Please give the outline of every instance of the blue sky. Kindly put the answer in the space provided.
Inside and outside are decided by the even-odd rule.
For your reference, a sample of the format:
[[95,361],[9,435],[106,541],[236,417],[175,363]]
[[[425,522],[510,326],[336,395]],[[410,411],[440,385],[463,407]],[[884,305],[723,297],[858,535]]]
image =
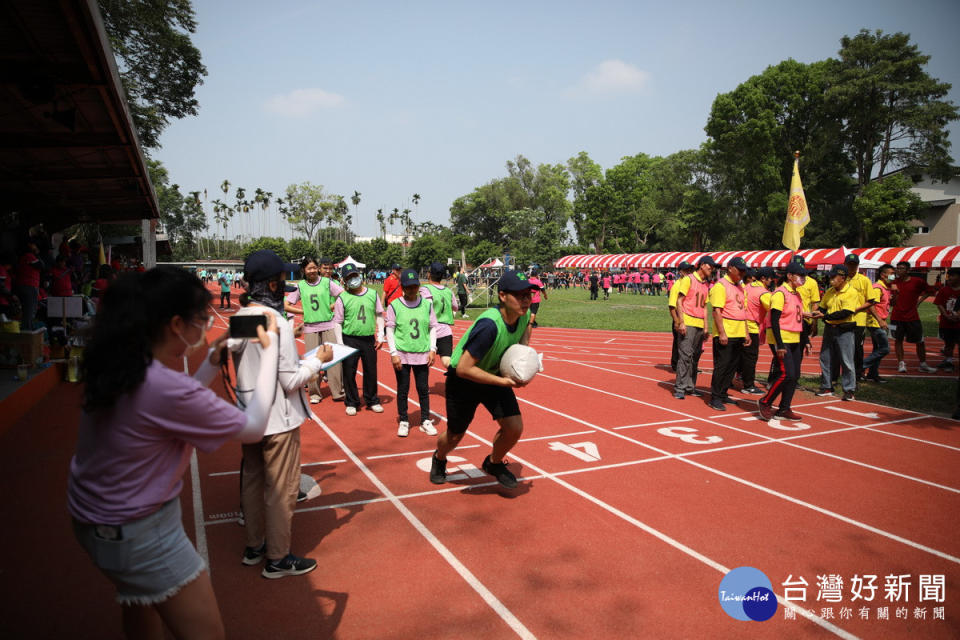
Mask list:
[[[521,153],[535,163],[561,163],[584,150],[605,169],[638,152],[661,156],[702,144],[705,126],[713,98],[787,57],[808,63],[836,55],[840,38],[865,28],[908,32],[923,53],[933,56],[926,70],[936,78],[955,85],[948,98],[960,105],[960,1],[791,1],[553,2],[378,2],[358,0],[345,2],[193,0],[199,27],[194,37],[209,73],[198,92],[200,115],[174,122],[161,137],[163,148],[155,152],[183,192],[207,188],[210,198],[222,195],[218,185],[225,179],[251,190],[258,186],[280,195],[288,184],[308,181],[349,197],[355,189],[363,195],[353,228],[360,235],[376,235],[375,209],[415,208],[414,220],[447,224],[452,200],[505,173],[505,162]],[[960,126],[951,126],[954,159],[960,159]],[[271,222],[268,235],[281,234],[281,225]],[[415,191],[423,197],[417,208],[409,201]],[[260,232],[248,224],[244,232]]]

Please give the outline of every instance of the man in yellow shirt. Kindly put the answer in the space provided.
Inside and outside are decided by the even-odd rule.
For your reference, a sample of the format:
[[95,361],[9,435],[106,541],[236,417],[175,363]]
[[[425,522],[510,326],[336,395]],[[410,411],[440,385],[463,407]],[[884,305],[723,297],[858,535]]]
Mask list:
[[863,364],[864,356],[863,349],[869,309],[874,305],[873,284],[866,276],[859,272],[859,257],[852,253],[845,257],[845,265],[849,273],[848,283],[858,294],[859,298],[857,310],[854,319],[856,326],[854,330],[854,361],[855,371],[859,381],[863,379]]
[[821,375],[821,389],[817,396],[833,396],[832,359],[839,358],[842,370],[841,381],[843,392],[842,400],[853,400],[856,387],[856,373],[854,367],[855,314],[860,305],[860,293],[851,287],[848,281],[849,272],[845,266],[837,266],[830,273],[830,287],[824,294],[819,305],[826,323],[820,355]]
[[676,373],[678,356],[678,346],[680,339],[678,329],[680,322],[679,312],[677,310],[677,299],[679,291],[678,285],[680,280],[684,277],[688,276],[692,273],[693,269],[692,265],[685,261],[681,261],[678,267],[678,271],[680,275],[677,280],[671,282],[668,294],[668,309],[671,317],[673,338],[671,353],[671,370]]
[[709,299],[713,316],[713,360],[714,368],[711,380],[711,395],[710,408],[719,411],[725,411],[724,402],[736,404],[728,395],[743,347],[750,344],[750,337],[747,331],[745,297],[742,281],[748,267],[742,257],[735,257],[728,262],[726,275],[710,288]]
[[701,395],[695,388],[697,367],[703,348],[703,343],[708,335],[705,331],[707,325],[706,306],[709,293],[709,283],[716,264],[710,256],[703,256],[698,260],[696,271],[690,276],[682,278],[674,287],[678,287],[677,308],[679,316],[678,332],[682,338],[678,347],[679,352],[674,393],[676,399],[684,399],[686,394]]

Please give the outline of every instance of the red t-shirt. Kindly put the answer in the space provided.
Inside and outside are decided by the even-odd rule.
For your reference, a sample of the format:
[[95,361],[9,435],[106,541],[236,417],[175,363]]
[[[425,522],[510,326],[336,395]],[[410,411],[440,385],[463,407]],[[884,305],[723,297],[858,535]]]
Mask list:
[[71,296],[73,293],[72,288],[71,273],[69,269],[65,268],[53,267],[50,272],[51,279],[49,295],[54,296]]
[[[944,307],[948,312],[953,311],[960,312],[960,304],[957,303],[960,298],[960,291],[949,286],[943,286],[937,294],[933,304]],[[953,329],[960,328],[960,320],[954,321],[946,319],[943,314],[939,314],[939,324],[940,328],[948,328]]]
[[18,262],[16,273],[16,284],[22,286],[35,287],[39,287],[40,281],[40,271],[35,265],[38,261],[37,257],[33,254],[28,252],[21,256]]
[[384,307],[389,306],[392,301],[398,298],[403,294],[402,289],[400,286],[399,278],[397,278],[395,274],[391,273],[384,281],[383,289],[384,297]]
[[899,321],[920,321],[917,309],[917,302],[922,295],[931,291],[930,287],[924,279],[915,277],[909,277],[905,280],[896,280],[898,293],[892,307],[891,320],[894,324]]

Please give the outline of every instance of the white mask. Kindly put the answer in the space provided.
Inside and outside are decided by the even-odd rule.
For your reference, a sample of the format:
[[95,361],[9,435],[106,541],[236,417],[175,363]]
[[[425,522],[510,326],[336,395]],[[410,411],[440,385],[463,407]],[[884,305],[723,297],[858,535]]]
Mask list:
[[359,288],[362,283],[362,278],[359,276],[353,276],[348,279],[346,283],[349,289],[354,289]]

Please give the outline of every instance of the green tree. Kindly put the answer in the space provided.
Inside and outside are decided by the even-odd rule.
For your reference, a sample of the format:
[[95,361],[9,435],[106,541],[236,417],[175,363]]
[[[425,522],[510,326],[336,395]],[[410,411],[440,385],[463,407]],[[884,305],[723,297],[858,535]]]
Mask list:
[[334,214],[338,202],[342,202],[342,197],[326,194],[323,190],[322,185],[314,185],[308,181],[300,184],[291,184],[286,189],[285,206],[280,210],[295,230],[306,236],[307,240],[316,245],[318,241],[318,235],[324,224],[330,220]]
[[98,0],[107,35],[114,53],[133,121],[142,145],[146,148],[159,148],[159,137],[171,120],[197,114],[198,103],[194,93],[207,72],[198,49],[192,44],[191,35],[197,30],[191,0]]
[[588,217],[596,217],[598,212],[595,208],[597,192],[593,191],[605,181],[602,167],[590,158],[586,151],[581,151],[578,155],[569,159],[567,163],[567,169],[570,176],[570,184],[573,194],[573,201],[571,211],[571,220],[573,224],[578,242],[592,241],[587,238],[586,222]]
[[863,246],[901,246],[912,234],[914,230],[910,222],[918,216],[922,203],[920,197],[910,189],[913,185],[911,178],[901,174],[894,174],[873,181],[864,187],[862,194],[857,197],[853,204],[853,209],[861,229],[865,229]]
[[287,261],[291,260],[291,256],[289,252],[289,247],[287,243],[283,238],[275,237],[261,237],[252,241],[245,246],[243,250],[243,257],[244,261],[251,254],[260,250],[270,250],[275,252],[282,260]]
[[201,232],[207,228],[207,222],[201,206],[199,192],[192,192],[185,196],[181,193],[177,184],[170,184],[168,172],[161,162],[148,158],[147,162],[149,175],[158,199],[160,218],[174,252],[181,256],[195,255],[198,251],[197,243]]
[[427,268],[432,262],[436,261],[446,264],[447,257],[452,257],[450,246],[438,235],[424,235],[413,240],[407,253],[406,257],[408,265],[416,268],[423,269]]
[[502,257],[504,252],[502,247],[488,240],[481,240],[466,249],[467,261],[476,267],[491,258]]
[[304,238],[293,238],[288,241],[288,254],[293,261],[297,261],[306,256],[312,256],[316,257],[317,250],[315,246]]

